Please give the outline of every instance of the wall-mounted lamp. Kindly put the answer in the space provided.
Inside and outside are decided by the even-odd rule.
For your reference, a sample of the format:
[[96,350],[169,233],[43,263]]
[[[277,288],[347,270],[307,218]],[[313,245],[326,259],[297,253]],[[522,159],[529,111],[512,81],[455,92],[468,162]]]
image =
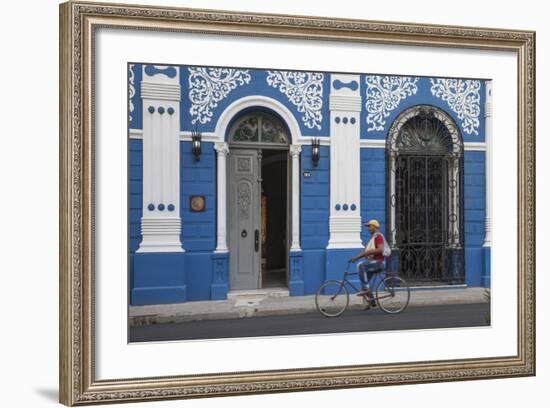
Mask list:
[[320,139],[318,138],[313,138],[311,139],[312,151],[312,160],[314,167],[317,167],[319,159],[320,159]]
[[192,141],[192,152],[195,158],[195,162],[200,160],[201,148],[201,142],[202,136],[200,132],[198,130],[196,126],[194,130],[192,130],[192,135],[191,133]]

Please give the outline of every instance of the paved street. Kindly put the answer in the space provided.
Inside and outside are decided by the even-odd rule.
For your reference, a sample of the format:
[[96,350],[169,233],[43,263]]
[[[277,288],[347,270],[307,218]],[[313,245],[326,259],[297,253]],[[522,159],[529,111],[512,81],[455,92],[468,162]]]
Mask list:
[[208,320],[145,325],[130,328],[130,342],[222,338],[327,333],[392,330],[442,328],[483,326],[487,325],[485,317],[491,306],[487,303],[471,304],[443,305],[409,306],[403,313],[396,315],[389,315],[376,308],[368,311],[356,310],[348,310],[338,318],[327,318],[316,312],[312,313],[270,316],[262,316],[234,319]]

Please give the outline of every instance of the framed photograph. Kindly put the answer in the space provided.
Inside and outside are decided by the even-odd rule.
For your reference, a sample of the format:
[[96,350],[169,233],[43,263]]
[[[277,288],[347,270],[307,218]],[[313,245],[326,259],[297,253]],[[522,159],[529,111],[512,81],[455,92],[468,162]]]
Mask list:
[[510,377],[535,375],[535,33],[530,31],[344,19],[68,1],[60,6],[60,403],[72,405]]

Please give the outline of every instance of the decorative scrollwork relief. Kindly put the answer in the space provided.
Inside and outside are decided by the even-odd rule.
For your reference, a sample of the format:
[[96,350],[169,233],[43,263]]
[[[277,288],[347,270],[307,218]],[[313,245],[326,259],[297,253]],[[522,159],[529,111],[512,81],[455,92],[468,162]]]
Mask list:
[[415,77],[399,76],[366,75],[365,80],[367,85],[365,106],[367,111],[367,124],[370,125],[367,129],[368,132],[375,131],[383,131],[386,124],[386,119],[394,109],[396,109],[402,100],[409,96],[416,94],[418,89],[417,84],[419,78]]
[[268,71],[267,79],[267,83],[287,96],[288,100],[297,107],[298,112],[302,113],[302,120],[305,126],[311,129],[321,129],[323,98],[323,84],[324,74],[320,73],[293,71]]
[[448,105],[457,115],[461,122],[461,126],[464,132],[470,134],[478,134],[480,110],[480,95],[481,81],[477,80],[447,79],[431,79],[431,92],[434,96],[446,101]]
[[248,70],[243,70],[227,68],[211,68],[189,67],[189,98],[191,102],[191,106],[189,111],[193,118],[191,124],[199,123],[204,124],[211,121],[213,114],[213,110],[217,107],[219,102],[226,98],[232,90],[236,89],[238,86],[250,83],[251,77]]
[[128,88],[129,96],[129,120],[131,123],[132,119],[132,114],[135,108],[132,100],[135,95],[135,83],[134,64],[129,64],[129,84]]

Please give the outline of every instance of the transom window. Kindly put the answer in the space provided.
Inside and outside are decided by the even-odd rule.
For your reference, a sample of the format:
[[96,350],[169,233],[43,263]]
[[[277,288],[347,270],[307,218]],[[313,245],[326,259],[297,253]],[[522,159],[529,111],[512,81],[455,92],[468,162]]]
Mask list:
[[433,155],[444,155],[453,152],[453,140],[447,127],[432,114],[420,114],[411,118],[404,123],[396,140],[395,149],[402,153]]
[[287,128],[281,120],[274,115],[263,111],[257,111],[245,114],[236,120],[229,132],[229,142],[233,144],[259,144],[288,145],[289,141],[289,134]]

